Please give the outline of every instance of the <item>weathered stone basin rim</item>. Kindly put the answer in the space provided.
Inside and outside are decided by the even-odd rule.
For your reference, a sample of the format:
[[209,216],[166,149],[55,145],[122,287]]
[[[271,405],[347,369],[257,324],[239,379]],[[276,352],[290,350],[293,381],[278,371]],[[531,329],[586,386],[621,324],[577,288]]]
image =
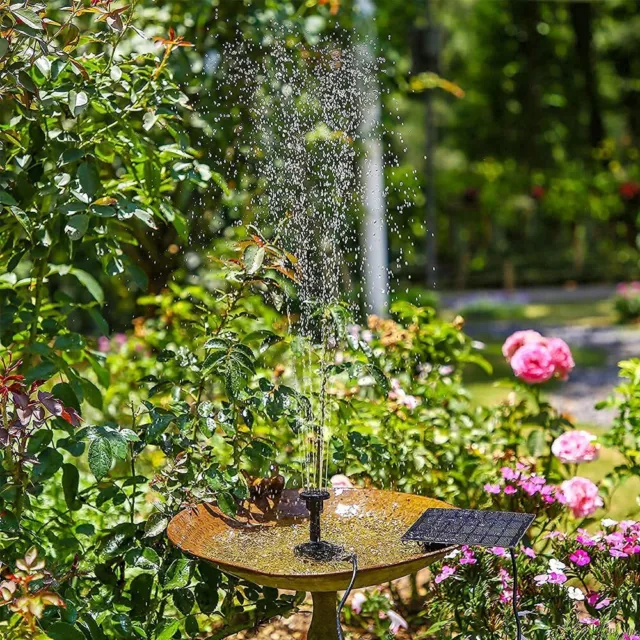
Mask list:
[[[318,564],[296,558],[292,552],[295,545],[308,539],[306,507],[297,490],[286,490],[273,511],[264,512],[254,509],[251,516],[234,520],[223,514],[215,506],[204,504],[180,512],[169,524],[168,535],[171,542],[186,553],[211,562],[226,572],[260,585],[282,589],[315,592],[332,592],[346,589],[351,577],[350,563]],[[380,584],[416,572],[444,556],[451,548],[426,552],[415,543],[403,543],[400,538],[413,522],[428,508],[449,508],[447,504],[437,500],[416,495],[370,489],[340,489],[332,491],[323,515],[323,537],[358,553],[359,570],[355,588]]]

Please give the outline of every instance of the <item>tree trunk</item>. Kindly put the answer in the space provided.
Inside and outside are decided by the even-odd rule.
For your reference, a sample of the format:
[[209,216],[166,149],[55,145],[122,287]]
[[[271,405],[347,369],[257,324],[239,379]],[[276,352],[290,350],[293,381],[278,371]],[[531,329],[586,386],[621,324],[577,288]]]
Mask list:
[[593,47],[593,6],[589,3],[573,3],[569,6],[572,23],[576,41],[576,49],[578,60],[584,79],[584,88],[589,107],[589,142],[592,147],[599,146],[605,135],[600,103],[596,69]]

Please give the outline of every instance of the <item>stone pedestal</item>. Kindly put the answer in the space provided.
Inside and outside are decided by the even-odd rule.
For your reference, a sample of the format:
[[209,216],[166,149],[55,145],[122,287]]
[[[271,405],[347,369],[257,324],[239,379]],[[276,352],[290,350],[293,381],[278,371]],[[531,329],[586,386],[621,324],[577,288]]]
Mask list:
[[307,640],[339,640],[337,628],[337,591],[329,592],[316,592],[312,593],[313,605],[313,611],[311,624],[308,633]]

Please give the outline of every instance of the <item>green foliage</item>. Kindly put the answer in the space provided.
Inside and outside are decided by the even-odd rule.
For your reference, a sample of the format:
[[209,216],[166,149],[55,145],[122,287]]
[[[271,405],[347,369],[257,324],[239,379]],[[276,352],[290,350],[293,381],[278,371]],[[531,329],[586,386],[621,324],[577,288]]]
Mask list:
[[622,284],[618,285],[618,291],[614,301],[614,305],[618,318],[621,323],[626,323],[637,322],[640,317],[640,289],[637,282],[626,284]]
[[[253,199],[262,187],[249,160],[236,150],[237,131],[251,123],[239,108],[223,124],[210,104],[215,72],[195,73],[232,35],[229,25],[235,23],[247,37],[261,42],[273,23],[298,26],[290,45],[312,42],[338,22],[352,26],[352,2],[286,2],[267,0],[253,3],[169,2],[160,7],[146,0],[115,8],[111,2],[65,2],[2,4],[0,139],[0,447],[0,635],[10,640],[24,639],[226,637],[296,609],[302,598],[246,583],[185,555],[168,543],[166,529],[174,514],[203,502],[215,504],[230,518],[242,513],[266,481],[275,491],[302,486],[309,472],[300,445],[319,424],[331,433],[329,473],[346,473],[355,483],[442,497],[458,505],[539,509],[538,533],[566,525],[568,512],[533,501],[512,504],[505,494],[491,502],[482,485],[495,481],[497,462],[522,459],[541,468],[550,482],[559,483],[573,473],[549,454],[550,443],[571,425],[538,394],[522,387],[502,405],[475,407],[462,384],[465,367],[490,368],[457,320],[445,323],[429,306],[412,306],[415,290],[392,306],[392,319],[369,318],[365,328],[353,324],[353,309],[343,304],[322,305],[297,299],[298,262],[274,237],[255,228],[229,224],[255,215]],[[466,168],[448,173],[442,191],[451,203],[471,181],[482,190],[478,202],[466,202],[446,219],[462,230],[461,243],[475,270],[494,255],[503,260],[562,219],[565,230],[633,220],[635,201],[618,183],[632,178],[632,152],[603,143],[593,181],[578,163],[534,178],[546,191],[544,203],[512,197],[514,189],[527,195],[531,186],[512,157],[479,158],[469,137]],[[392,36],[384,49],[399,64],[383,78],[395,97],[430,87],[453,88],[430,74],[409,78],[407,26],[420,17],[415,4],[380,1],[379,26]],[[612,402],[620,413],[608,440],[623,453],[626,462],[602,484],[605,497],[637,469],[638,436],[635,432],[638,364],[630,361],[622,367],[629,379]],[[481,621],[486,604],[482,589],[457,594],[464,615]],[[450,607],[433,614],[428,600],[429,634],[464,626]],[[212,169],[221,152],[240,167],[230,182]],[[477,6],[472,15],[487,18],[487,34],[502,24],[501,10]],[[390,174],[390,203],[404,190],[405,167]],[[223,227],[225,238],[212,244],[212,256],[182,254],[197,239],[202,252]],[[537,172],[548,142],[537,140],[529,167]],[[377,593],[369,610],[390,613],[390,601]],[[389,634],[390,619],[375,617],[375,634]],[[408,258],[422,231],[414,219]],[[487,233],[487,216],[497,214],[496,233]],[[297,331],[303,314],[308,337]],[[467,79],[479,82],[476,68]]]

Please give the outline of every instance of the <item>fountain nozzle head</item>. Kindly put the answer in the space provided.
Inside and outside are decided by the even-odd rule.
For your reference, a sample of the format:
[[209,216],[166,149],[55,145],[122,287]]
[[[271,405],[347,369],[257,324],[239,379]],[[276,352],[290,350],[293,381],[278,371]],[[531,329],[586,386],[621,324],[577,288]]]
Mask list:
[[321,515],[324,509],[324,502],[330,498],[330,492],[320,489],[311,489],[302,492],[300,496],[306,503],[307,508],[310,514],[310,542],[315,543],[320,542],[321,538]]
[[324,509],[324,502],[330,498],[330,494],[327,490],[321,489],[311,489],[301,492],[300,496],[305,502],[310,515],[310,541],[296,546],[294,552],[300,557],[316,561],[322,561],[343,560],[348,557],[344,547],[327,542],[321,540],[321,515]]

